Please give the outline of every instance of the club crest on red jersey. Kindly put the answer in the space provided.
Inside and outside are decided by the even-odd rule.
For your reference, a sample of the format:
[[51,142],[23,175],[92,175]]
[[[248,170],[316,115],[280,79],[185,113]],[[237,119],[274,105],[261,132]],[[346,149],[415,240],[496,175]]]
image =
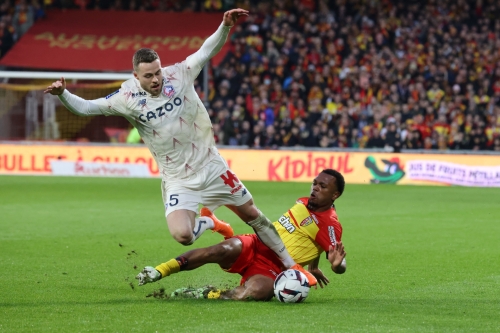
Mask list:
[[175,92],[174,87],[171,85],[165,85],[163,89],[163,93],[166,97],[170,98],[174,96]]

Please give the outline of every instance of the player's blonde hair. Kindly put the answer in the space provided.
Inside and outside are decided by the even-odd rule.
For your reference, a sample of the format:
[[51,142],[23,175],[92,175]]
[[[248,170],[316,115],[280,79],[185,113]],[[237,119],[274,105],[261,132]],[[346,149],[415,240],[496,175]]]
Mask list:
[[140,63],[150,63],[154,61],[159,58],[158,54],[153,50],[148,48],[141,48],[135,52],[132,61],[134,70],[137,70]]

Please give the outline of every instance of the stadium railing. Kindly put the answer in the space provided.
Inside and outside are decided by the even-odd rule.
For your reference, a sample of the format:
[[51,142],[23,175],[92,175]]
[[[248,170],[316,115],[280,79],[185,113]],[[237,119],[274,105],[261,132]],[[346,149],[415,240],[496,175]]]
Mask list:
[[60,102],[58,98],[49,94],[43,94],[43,90],[55,80],[65,77],[68,89],[85,99],[96,99],[107,95],[120,87],[122,82],[132,77],[132,73],[88,73],[52,72],[0,71],[0,139],[13,140],[72,140],[89,134],[99,140],[110,141],[107,137],[105,128],[126,129],[130,125],[118,116],[106,121],[105,117],[79,117],[68,112]]

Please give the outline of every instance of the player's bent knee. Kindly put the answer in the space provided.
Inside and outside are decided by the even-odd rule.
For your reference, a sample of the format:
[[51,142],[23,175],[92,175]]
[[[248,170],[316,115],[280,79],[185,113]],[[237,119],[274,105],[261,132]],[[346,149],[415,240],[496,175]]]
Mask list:
[[183,245],[187,246],[192,244],[194,240],[194,238],[192,234],[184,233],[178,233],[176,234],[172,234],[173,238],[178,242]]

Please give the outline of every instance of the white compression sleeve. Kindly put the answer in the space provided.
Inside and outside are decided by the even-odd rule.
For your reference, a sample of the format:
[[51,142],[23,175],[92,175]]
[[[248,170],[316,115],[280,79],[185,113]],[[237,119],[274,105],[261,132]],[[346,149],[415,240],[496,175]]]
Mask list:
[[70,93],[67,89],[62,94],[58,96],[61,101],[65,107],[73,113],[80,116],[84,116],[103,115],[102,108],[107,108],[107,104],[104,98],[99,99],[90,101]]
[[186,60],[187,66],[196,70],[196,75],[199,73],[208,60],[218,53],[226,41],[228,35],[231,28],[231,26],[226,26],[223,24],[221,24],[214,34],[207,38],[199,50],[193,54],[189,56]]
[[285,267],[289,268],[295,264],[295,261],[291,257],[279,235],[277,231],[269,219],[259,211],[259,217],[252,221],[246,223],[252,227],[258,236],[266,246],[267,246],[280,257]]

